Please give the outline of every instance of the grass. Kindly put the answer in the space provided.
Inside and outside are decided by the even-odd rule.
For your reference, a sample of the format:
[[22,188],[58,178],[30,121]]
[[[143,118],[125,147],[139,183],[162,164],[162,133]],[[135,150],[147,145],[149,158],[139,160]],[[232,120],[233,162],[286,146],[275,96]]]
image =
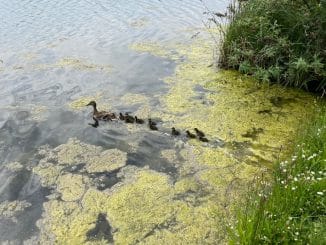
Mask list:
[[325,202],[326,190],[326,106],[318,111],[318,116],[302,134],[292,156],[288,159],[277,164],[273,173],[272,180],[264,180],[256,181],[251,193],[246,199],[242,209],[238,213],[236,224],[229,228],[230,244],[326,244],[326,206]]
[[229,6],[227,14],[212,13],[212,19],[214,23],[219,24],[218,18],[223,19],[228,19],[228,26],[226,31],[222,30],[223,36],[223,43],[221,49],[220,63],[223,68],[230,68],[238,70],[243,73],[252,75],[261,81],[268,82],[276,82],[291,86],[303,88],[310,91],[325,93],[326,87],[326,69],[325,65],[326,59],[326,1],[322,0],[249,0],[235,1]]

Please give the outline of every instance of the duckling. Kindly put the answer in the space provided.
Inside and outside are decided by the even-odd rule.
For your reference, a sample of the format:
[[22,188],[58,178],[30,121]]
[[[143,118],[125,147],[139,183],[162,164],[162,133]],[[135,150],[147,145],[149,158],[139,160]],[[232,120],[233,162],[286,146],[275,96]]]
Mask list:
[[174,136],[179,136],[180,134],[179,130],[178,132],[173,126],[172,129],[172,133],[170,133]]
[[195,131],[198,137],[205,137],[205,134],[197,128],[194,128]]
[[187,130],[186,133],[188,138],[196,138],[196,136],[197,135],[193,134]]
[[148,125],[151,130],[158,130],[157,126],[156,128],[156,123],[152,121],[150,120],[152,119],[148,119]]
[[143,124],[144,122],[144,120],[139,118],[136,116],[135,117],[135,122],[138,124]]
[[149,118],[148,120],[149,124],[151,124],[155,126],[157,125],[157,123],[151,120],[153,119]]
[[203,142],[209,142],[209,140],[207,138],[203,137],[199,137],[199,140]]
[[113,120],[117,118],[115,114],[116,113],[110,113],[108,114],[103,116],[102,119],[107,121],[108,120]]
[[89,102],[86,106],[93,106],[93,118],[94,118],[98,120],[102,120],[107,121],[109,120],[116,119],[116,115],[113,113],[108,112],[104,111],[98,111],[96,106],[97,106],[95,101],[93,101]]
[[125,117],[120,111],[119,115],[119,119],[124,121],[125,119]]
[[135,122],[135,118],[127,113],[125,113],[125,122],[128,123],[134,123]]

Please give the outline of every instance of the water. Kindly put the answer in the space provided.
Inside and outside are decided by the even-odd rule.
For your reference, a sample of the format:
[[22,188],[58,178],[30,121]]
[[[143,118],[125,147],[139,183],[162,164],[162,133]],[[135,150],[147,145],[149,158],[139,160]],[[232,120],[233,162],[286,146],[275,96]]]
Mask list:
[[[232,168],[246,156],[264,160],[264,154],[277,154],[280,147],[258,140],[268,134],[268,130],[252,133],[259,125],[245,125],[242,133],[249,136],[241,142],[236,141],[224,125],[213,126],[220,129],[209,146],[199,147],[197,143],[190,144],[184,136],[176,139],[170,136],[170,123],[176,123],[179,128],[186,127],[175,120],[180,116],[187,122],[188,114],[171,111],[170,118],[162,114],[168,111],[161,99],[172,89],[165,78],[172,75],[180,63],[164,55],[152,55],[156,52],[138,52],[130,47],[135,44],[144,43],[190,46],[195,36],[202,33],[207,17],[204,13],[208,9],[224,12],[228,1],[198,0],[87,1],[40,1],[34,0],[9,1],[0,0],[0,194],[0,243],[21,244],[53,243],[66,244],[78,244],[86,242],[95,242],[126,244],[144,243],[153,244],[172,244],[184,237],[192,244],[211,243],[224,236],[216,225],[219,218],[211,213],[218,212],[218,206],[226,205],[220,194],[229,195],[230,187],[236,189],[243,184]],[[91,128],[91,108],[84,106],[94,98],[102,109],[135,113],[144,118],[152,115],[158,123],[161,132],[152,132],[144,125],[127,125],[118,121],[100,124],[99,128]],[[196,149],[210,154],[210,149],[222,159],[231,156],[229,165],[232,169],[226,175],[225,164],[211,171],[209,164],[199,165],[195,160]],[[190,100],[210,107],[222,102],[206,98],[208,94],[213,96],[220,94],[201,83],[193,86],[194,96],[190,96]],[[268,114],[276,123],[280,118],[292,121],[284,115],[294,108],[280,108],[276,117]],[[224,185],[212,184],[215,179],[227,180]],[[262,155],[251,155],[254,147]],[[175,56],[176,50],[169,50],[169,56]],[[187,59],[185,55],[178,58],[179,62]],[[285,100],[297,104],[285,95]],[[225,117],[226,123],[232,120]]]
[[[0,201],[24,200],[32,204],[23,211],[15,213],[19,222],[13,222],[11,218],[0,218],[0,241],[14,240],[18,243],[29,238],[38,233],[35,223],[40,217],[42,205],[46,195],[50,192],[47,188],[41,187],[38,178],[29,170],[37,161],[35,154],[39,146],[47,144],[53,147],[66,143],[69,138],[76,137],[82,141],[108,148],[116,148],[130,152],[128,142],[141,139],[139,152],[129,153],[128,164],[139,166],[149,165],[154,170],[175,174],[175,167],[164,164],[164,160],[154,163],[150,161],[152,153],[169,145],[169,138],[160,136],[153,136],[144,130],[136,135],[126,133],[123,126],[95,130],[86,124],[91,121],[87,109],[76,112],[67,107],[68,103],[81,96],[94,94],[101,91],[104,98],[110,98],[110,105],[117,110],[133,111],[128,104],[119,104],[119,98],[127,93],[139,93],[149,96],[151,106],[158,103],[154,96],[166,92],[166,85],[162,82],[162,78],[172,73],[175,66],[173,62],[148,55],[139,54],[127,48],[133,43],[144,41],[187,41],[193,32],[185,32],[186,29],[198,28],[205,17],[203,4],[198,1],[103,1],[37,1],[25,0],[21,1],[0,1],[1,26],[0,31],[0,106],[0,145],[1,178]],[[20,162],[24,167],[18,171],[11,171],[3,166],[14,161]],[[226,7],[224,2],[206,1],[207,6],[217,9]],[[57,64],[64,59],[72,61],[72,65]],[[94,64],[94,68],[89,69],[83,64]],[[107,185],[112,186],[118,179]]]

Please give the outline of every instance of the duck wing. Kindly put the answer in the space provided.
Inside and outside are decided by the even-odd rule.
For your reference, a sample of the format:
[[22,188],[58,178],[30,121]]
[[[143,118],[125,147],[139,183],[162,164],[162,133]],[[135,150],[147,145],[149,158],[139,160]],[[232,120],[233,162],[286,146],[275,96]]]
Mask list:
[[106,121],[116,119],[116,115],[113,113],[107,112],[105,111],[102,111],[98,112],[95,116],[96,118],[100,120],[104,120]]

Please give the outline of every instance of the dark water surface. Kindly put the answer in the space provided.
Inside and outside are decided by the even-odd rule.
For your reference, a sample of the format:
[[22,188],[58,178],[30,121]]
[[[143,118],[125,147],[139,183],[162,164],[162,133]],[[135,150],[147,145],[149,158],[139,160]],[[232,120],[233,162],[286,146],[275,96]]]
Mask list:
[[[0,0],[0,203],[19,201],[29,203],[21,210],[6,208],[14,214],[0,210],[0,242],[13,241],[18,244],[38,234],[38,229],[35,223],[41,216],[43,203],[52,190],[41,186],[39,177],[31,171],[38,161],[36,152],[39,147],[46,144],[53,148],[66,142],[70,138],[77,138],[85,143],[102,146],[104,149],[117,148],[127,153],[127,165],[145,167],[169,174],[175,179],[176,171],[175,166],[167,163],[164,159],[159,159],[153,164],[152,158],[157,156],[157,152],[169,147],[171,139],[160,135],[154,135],[145,130],[141,130],[134,134],[128,133],[123,125],[117,123],[95,129],[89,126],[90,118],[89,110],[74,110],[69,107],[69,103],[83,96],[93,96],[100,91],[103,99],[108,99],[111,109],[133,112],[137,108],[120,102],[119,98],[127,93],[147,95],[151,106],[158,105],[158,96],[166,91],[166,85],[162,82],[162,78],[172,73],[175,65],[172,61],[132,51],[128,48],[131,44],[148,40],[164,42],[186,42],[197,32],[196,28],[208,17],[202,13],[206,10],[200,0],[152,0],[130,1],[79,0],[65,1],[16,0],[10,1]],[[111,242],[113,236],[102,231],[111,229],[104,216],[100,213],[94,229],[88,232],[88,237],[100,233]],[[109,188],[120,180],[118,174],[114,173],[100,173],[93,177],[103,176],[103,182],[100,188]],[[211,9],[224,10],[228,1],[205,0],[205,4]],[[7,168],[7,164],[18,161],[22,166],[17,169]],[[131,151],[129,142],[137,141],[139,146],[137,151]]]

